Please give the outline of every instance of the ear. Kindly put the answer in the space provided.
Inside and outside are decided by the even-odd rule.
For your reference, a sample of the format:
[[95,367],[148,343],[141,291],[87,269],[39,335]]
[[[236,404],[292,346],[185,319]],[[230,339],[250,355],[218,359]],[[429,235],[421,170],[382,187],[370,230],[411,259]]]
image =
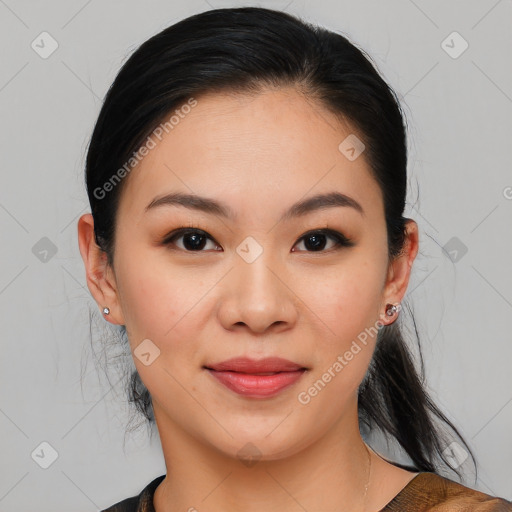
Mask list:
[[85,267],[87,284],[90,291],[102,312],[106,305],[110,310],[107,320],[115,324],[124,325],[124,318],[120,307],[117,288],[114,271],[112,267],[108,265],[106,253],[97,245],[94,236],[94,221],[91,214],[83,214],[78,221],[78,236],[79,248]]
[[395,304],[401,302],[406,292],[413,263],[418,251],[419,245],[419,236],[417,223],[411,219],[407,219],[405,226],[406,235],[403,249],[400,254],[391,261],[389,265],[381,306],[382,313],[381,318],[383,324],[386,325],[395,321],[392,317],[390,318],[385,315],[385,308],[388,303]]

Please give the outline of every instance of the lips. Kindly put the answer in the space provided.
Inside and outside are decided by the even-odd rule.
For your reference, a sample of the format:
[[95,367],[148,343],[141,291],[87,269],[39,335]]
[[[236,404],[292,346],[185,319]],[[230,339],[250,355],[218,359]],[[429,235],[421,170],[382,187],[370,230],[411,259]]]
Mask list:
[[278,394],[283,390],[295,384],[308,369],[293,362],[280,358],[268,358],[260,360],[255,360],[247,358],[235,358],[219,363],[204,367],[217,381],[237,394],[253,398],[269,398]]

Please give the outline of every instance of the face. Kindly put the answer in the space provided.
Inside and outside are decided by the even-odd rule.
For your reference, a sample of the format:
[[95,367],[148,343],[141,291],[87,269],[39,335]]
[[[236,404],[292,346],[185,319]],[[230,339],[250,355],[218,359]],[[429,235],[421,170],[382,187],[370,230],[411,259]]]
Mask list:
[[[248,442],[256,446],[263,459],[277,459],[298,452],[344,423],[357,412],[357,391],[370,363],[375,344],[376,322],[382,319],[386,303],[400,301],[390,279],[382,192],[371,175],[364,153],[352,161],[337,147],[350,134],[364,137],[320,106],[292,89],[267,90],[256,96],[217,94],[199,96],[196,103],[130,173],[122,193],[118,212],[112,284],[116,295],[109,300],[112,321],[126,325],[132,351],[151,354],[133,358],[140,376],[150,392],[161,438],[181,432],[232,457]],[[241,394],[224,385],[205,368],[235,357],[263,358],[281,357],[307,369],[291,384],[269,397]],[[217,203],[221,206],[209,211],[158,199],[175,193],[193,194]],[[301,209],[291,207],[315,196],[336,193],[348,197],[344,203],[319,201]]]

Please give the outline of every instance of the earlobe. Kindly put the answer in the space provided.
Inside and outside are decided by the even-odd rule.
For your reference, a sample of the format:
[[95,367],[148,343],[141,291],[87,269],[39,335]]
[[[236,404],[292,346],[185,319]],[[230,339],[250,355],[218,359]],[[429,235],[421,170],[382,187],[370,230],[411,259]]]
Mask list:
[[79,249],[85,266],[86,278],[88,288],[103,314],[106,316],[106,309],[108,309],[109,322],[116,324],[122,324],[122,318],[117,318],[120,312],[115,279],[107,262],[107,255],[96,243],[94,235],[94,221],[91,214],[83,214],[78,221],[78,237]]

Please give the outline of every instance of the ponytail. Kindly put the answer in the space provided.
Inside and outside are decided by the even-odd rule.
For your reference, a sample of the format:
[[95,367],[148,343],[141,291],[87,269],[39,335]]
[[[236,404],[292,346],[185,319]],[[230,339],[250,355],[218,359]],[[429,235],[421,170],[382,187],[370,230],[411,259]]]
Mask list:
[[[461,473],[448,459],[444,451],[449,444],[446,429],[441,429],[439,422],[456,434],[471,456],[476,468],[475,458],[469,447],[457,429],[432,400],[425,388],[424,379],[424,365],[419,344],[420,372],[416,369],[411,352],[406,344],[398,320],[393,323],[382,327],[378,333],[375,351],[367,373],[359,389],[359,415],[360,423],[370,428],[377,426],[380,431],[395,438],[409,456],[414,465],[394,464],[410,471],[420,471],[437,473],[440,460],[461,478]],[[414,323],[416,336],[418,332]]]

